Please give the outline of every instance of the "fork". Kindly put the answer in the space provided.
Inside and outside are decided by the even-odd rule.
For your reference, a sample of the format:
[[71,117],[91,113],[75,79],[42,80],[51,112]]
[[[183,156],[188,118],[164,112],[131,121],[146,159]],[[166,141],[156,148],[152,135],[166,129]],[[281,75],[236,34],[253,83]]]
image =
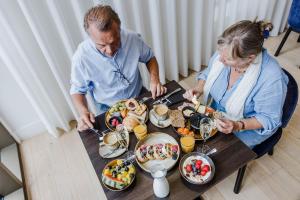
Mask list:
[[139,103],[144,103],[150,100],[152,97],[143,97],[142,100],[139,101]]

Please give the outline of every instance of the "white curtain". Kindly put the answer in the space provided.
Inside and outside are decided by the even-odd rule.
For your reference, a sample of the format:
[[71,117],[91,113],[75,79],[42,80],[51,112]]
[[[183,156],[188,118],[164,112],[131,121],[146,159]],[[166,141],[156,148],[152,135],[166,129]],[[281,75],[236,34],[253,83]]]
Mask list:
[[[164,83],[166,79],[171,80],[178,80],[180,73],[183,77],[188,75],[188,69],[199,71],[202,65],[206,65],[216,46],[216,39],[226,27],[239,20],[246,19],[252,20],[256,17],[269,20],[274,24],[274,29],[270,34],[274,36],[283,31],[286,25],[288,13],[291,2],[290,0],[159,0],[116,0],[108,1],[86,0],[0,0],[0,53],[1,67],[7,68],[12,75],[16,84],[21,88],[47,131],[57,137],[57,127],[68,130],[68,122],[78,116],[69,94],[69,83],[71,66],[70,60],[78,44],[87,37],[83,27],[83,16],[87,9],[96,4],[102,3],[111,5],[118,13],[123,27],[140,33],[144,39],[153,49],[159,64],[160,80]],[[144,83],[147,87],[147,73],[144,66],[141,66],[141,72],[144,79]],[[6,118],[6,113],[0,113],[13,129],[13,121]]]

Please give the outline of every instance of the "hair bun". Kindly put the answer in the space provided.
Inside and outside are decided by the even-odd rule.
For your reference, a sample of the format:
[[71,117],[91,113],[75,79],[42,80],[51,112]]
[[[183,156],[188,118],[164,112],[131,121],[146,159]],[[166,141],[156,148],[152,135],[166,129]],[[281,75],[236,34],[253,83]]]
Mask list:
[[256,18],[253,23],[257,24],[259,27],[262,34],[265,39],[269,37],[269,32],[272,31],[273,27],[273,24],[271,22],[267,21],[262,21],[264,20],[258,21],[256,23],[256,19],[258,18]]

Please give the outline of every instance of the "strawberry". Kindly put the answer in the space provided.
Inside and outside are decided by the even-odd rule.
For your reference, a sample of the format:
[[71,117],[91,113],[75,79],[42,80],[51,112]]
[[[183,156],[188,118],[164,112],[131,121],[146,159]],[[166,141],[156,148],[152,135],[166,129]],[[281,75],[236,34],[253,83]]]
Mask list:
[[201,167],[202,163],[202,160],[197,160],[196,163],[196,165],[200,165]]
[[192,171],[192,166],[190,165],[186,165],[186,170],[188,173]]
[[201,165],[202,164],[196,163],[195,167],[196,165],[196,169],[201,169]]
[[207,171],[202,170],[200,174],[202,175],[200,176],[205,176],[207,172]]
[[202,171],[206,171],[206,172],[210,171],[210,166],[208,165],[204,165],[202,169]]

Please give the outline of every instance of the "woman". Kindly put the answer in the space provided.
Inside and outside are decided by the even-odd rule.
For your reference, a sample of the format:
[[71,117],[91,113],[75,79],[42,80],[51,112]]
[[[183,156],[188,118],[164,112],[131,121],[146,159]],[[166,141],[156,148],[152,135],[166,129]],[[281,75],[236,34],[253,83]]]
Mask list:
[[247,145],[251,148],[261,143],[272,135],[281,125],[282,109],[286,95],[288,79],[275,59],[268,54],[267,50],[263,49],[263,45],[264,39],[263,34],[265,30],[270,25],[262,22],[240,21],[225,30],[217,42],[218,50],[212,57],[207,68],[197,76],[198,82],[197,86],[187,91],[183,96],[191,101],[194,95],[199,96],[203,93],[202,100],[202,104],[209,105],[215,109],[224,113],[225,118],[221,119],[217,119],[217,127],[219,131],[228,134],[233,133]]

